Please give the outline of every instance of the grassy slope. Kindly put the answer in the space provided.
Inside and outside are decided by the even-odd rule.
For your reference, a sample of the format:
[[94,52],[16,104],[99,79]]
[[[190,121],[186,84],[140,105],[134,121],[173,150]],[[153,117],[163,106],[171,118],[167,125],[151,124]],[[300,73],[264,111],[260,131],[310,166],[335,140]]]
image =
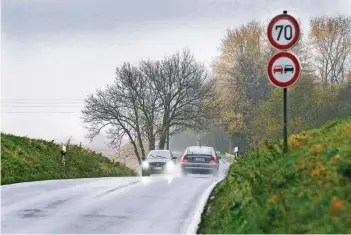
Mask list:
[[1,184],[7,184],[30,181],[56,179],[75,178],[103,177],[112,176],[131,176],[136,173],[119,163],[113,163],[108,159],[87,149],[80,148],[74,145],[70,145],[66,157],[66,167],[64,167],[61,161],[60,146],[54,143],[48,142],[44,140],[32,139],[1,133]]
[[281,153],[281,143],[271,146],[267,146],[256,152],[251,152],[246,155],[235,164],[231,165],[227,178],[220,182],[212,193],[216,197],[206,206],[198,233],[257,233],[320,233],[344,233],[351,234],[351,117],[344,120],[336,120],[328,122],[322,128],[303,132],[289,137],[290,151],[286,154]]

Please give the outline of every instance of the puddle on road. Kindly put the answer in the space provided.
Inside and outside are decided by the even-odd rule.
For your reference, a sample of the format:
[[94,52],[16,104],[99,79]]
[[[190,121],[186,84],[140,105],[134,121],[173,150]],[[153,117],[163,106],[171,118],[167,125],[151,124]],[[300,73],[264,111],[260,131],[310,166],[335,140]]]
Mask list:
[[152,175],[150,176],[142,177],[142,180],[141,180],[144,185],[149,185],[151,181],[156,180],[160,180],[165,179],[169,185],[172,183],[175,178],[177,178],[176,176],[172,175]]
[[25,218],[32,218],[43,217],[47,216],[42,210],[38,209],[24,209],[26,210],[21,210],[18,214],[20,217]]
[[50,209],[55,208],[60,205],[64,204],[66,202],[70,200],[68,199],[61,199],[63,200],[59,200],[52,202],[45,207],[46,209]]
[[113,218],[122,219],[126,219],[130,218],[129,216],[119,215],[112,215],[96,214],[88,214],[84,215],[80,215],[83,217],[98,218]]

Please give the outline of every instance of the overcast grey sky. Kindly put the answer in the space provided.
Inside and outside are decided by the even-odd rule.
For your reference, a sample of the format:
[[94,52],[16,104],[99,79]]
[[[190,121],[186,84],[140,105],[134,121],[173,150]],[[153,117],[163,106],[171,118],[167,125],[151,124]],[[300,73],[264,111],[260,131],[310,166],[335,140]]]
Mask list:
[[[313,16],[322,14],[333,15],[338,13],[351,14],[351,0],[184,0],[1,0],[2,25],[1,59],[1,130],[8,133],[50,139],[72,136],[76,139],[82,140],[86,132],[80,121],[80,111],[83,106],[83,99],[89,94],[113,81],[115,67],[125,61],[135,62],[145,58],[157,59],[186,47],[192,50],[197,59],[209,65],[212,59],[217,56],[221,38],[228,27],[234,27],[254,19],[267,20],[286,9],[291,14],[301,19],[305,29],[308,25],[308,19]],[[41,106],[43,102],[47,103],[48,108],[22,107],[24,105]],[[75,113],[11,113],[9,112],[73,112]],[[60,99],[55,101],[27,99]],[[54,102],[56,106],[75,106],[50,108]]]

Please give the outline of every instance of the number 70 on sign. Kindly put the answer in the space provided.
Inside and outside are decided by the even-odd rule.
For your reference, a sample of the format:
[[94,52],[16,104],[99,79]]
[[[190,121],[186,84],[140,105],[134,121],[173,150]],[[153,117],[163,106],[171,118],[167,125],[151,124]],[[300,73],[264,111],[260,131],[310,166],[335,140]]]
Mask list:
[[[278,32],[277,41],[280,41],[281,39],[286,41],[290,41],[292,38],[293,33],[293,29],[291,25],[287,24],[288,25],[275,25],[275,33],[278,29]],[[283,32],[283,38],[281,38],[282,34]],[[274,34],[273,36],[275,36]]]
[[273,18],[270,22],[267,28],[267,35],[271,45],[277,49],[280,50],[287,50],[293,47],[298,41],[300,37],[300,29],[298,21],[293,17],[290,15],[285,14],[281,14]]

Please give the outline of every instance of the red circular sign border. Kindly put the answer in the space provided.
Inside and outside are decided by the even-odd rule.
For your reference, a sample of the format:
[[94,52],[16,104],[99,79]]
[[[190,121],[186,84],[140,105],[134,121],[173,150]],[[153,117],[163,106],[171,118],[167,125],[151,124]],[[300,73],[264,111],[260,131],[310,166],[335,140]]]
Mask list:
[[[269,80],[276,86],[282,88],[286,88],[293,85],[299,78],[301,70],[301,65],[296,55],[290,52],[279,52],[273,56],[270,60],[268,64],[268,69],[267,69]],[[296,71],[293,77],[287,82],[281,82],[275,79],[275,78],[272,72],[272,67],[275,61],[279,58],[281,58],[282,57],[286,57],[292,60],[295,66],[296,70]]]
[[[287,50],[293,48],[299,40],[300,38],[301,30],[298,22],[293,16],[286,14],[281,14],[276,16],[270,21],[270,22],[267,28],[267,33],[268,39],[271,45],[275,48],[279,50]],[[295,35],[293,39],[290,43],[285,45],[281,45],[275,42],[274,38],[273,40],[272,30],[275,23],[280,20],[287,20],[291,22],[295,28]]]

